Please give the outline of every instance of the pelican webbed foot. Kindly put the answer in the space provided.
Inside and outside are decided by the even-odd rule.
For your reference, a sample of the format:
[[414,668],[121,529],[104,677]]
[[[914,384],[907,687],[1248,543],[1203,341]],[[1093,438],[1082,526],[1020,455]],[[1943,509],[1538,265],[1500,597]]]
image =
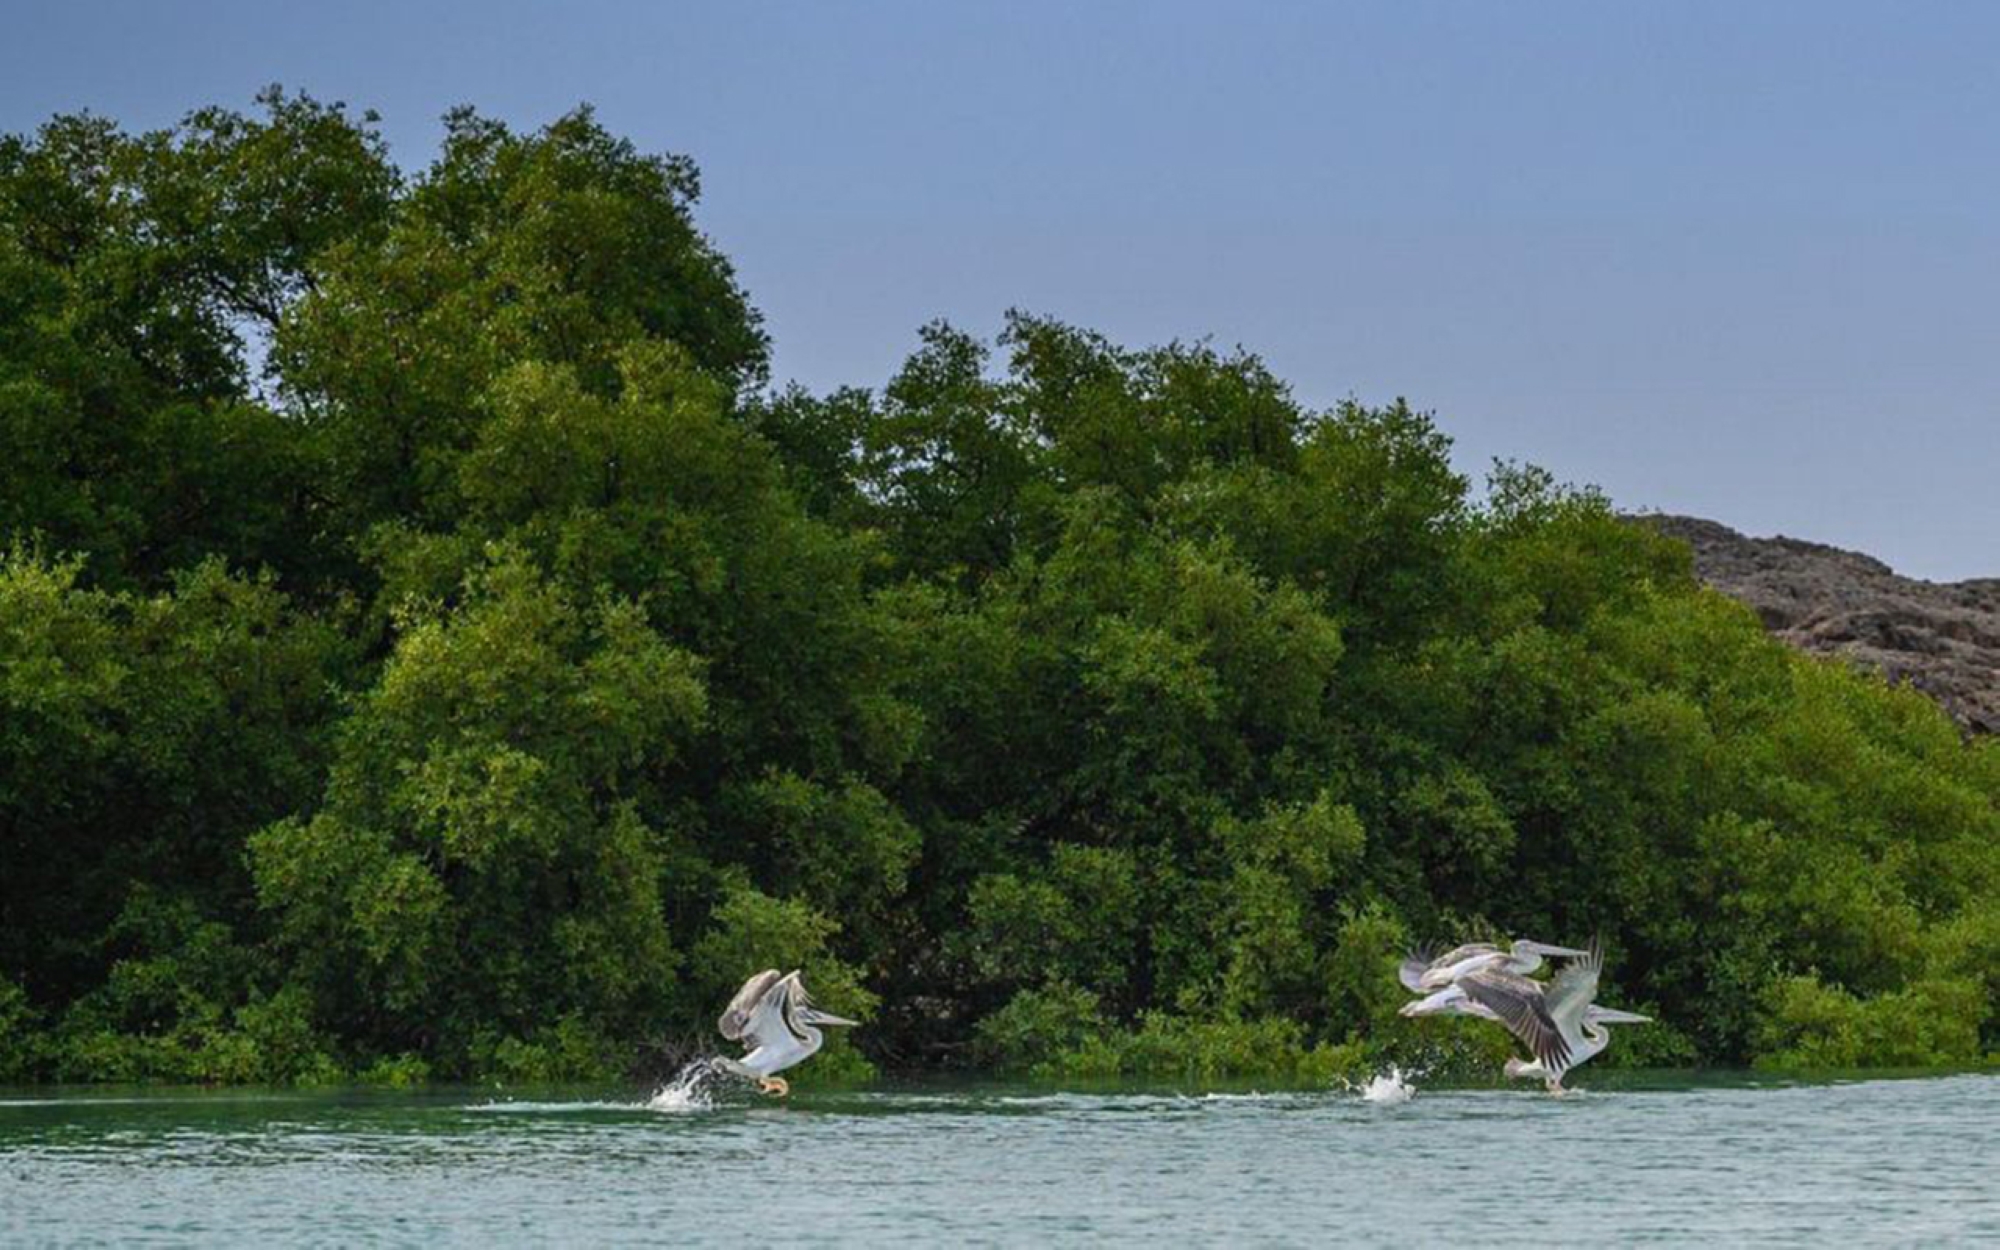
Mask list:
[[760,1088],[765,1094],[780,1097],[785,1097],[789,1095],[789,1083],[782,1078],[771,1077],[769,1078],[760,1078],[759,1083]]

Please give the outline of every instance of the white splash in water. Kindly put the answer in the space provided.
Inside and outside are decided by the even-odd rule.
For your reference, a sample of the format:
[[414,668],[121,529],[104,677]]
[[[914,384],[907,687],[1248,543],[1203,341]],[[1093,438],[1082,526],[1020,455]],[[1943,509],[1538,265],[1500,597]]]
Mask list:
[[650,1110],[675,1113],[710,1110],[716,1105],[711,1087],[720,1070],[713,1060],[704,1058],[686,1064],[677,1075],[654,1093],[645,1105]]
[[1391,1066],[1387,1072],[1377,1074],[1356,1091],[1361,1101],[1381,1105],[1396,1105],[1408,1102],[1415,1096],[1416,1088],[1412,1082],[1417,1073],[1405,1074],[1399,1067]]

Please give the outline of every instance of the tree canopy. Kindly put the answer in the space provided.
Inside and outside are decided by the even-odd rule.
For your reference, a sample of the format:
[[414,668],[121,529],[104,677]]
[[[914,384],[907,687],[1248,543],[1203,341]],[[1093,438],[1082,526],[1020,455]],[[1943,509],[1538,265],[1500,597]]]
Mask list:
[[879,391],[772,388],[760,318],[693,216],[700,183],[690,160],[641,153],[580,109],[531,134],[458,110],[434,162],[412,175],[392,165],[373,116],[273,88],[249,115],[211,107],[158,134],[71,115],[0,146],[0,1078],[286,1081],[615,1076],[700,1037],[740,978],[767,965],[801,966],[829,1008],[870,1021],[816,1068],[981,1064],[1066,1074],[1313,1073],[1434,1043],[1396,1017],[1395,954],[1413,939],[1506,934],[1607,942],[1620,1003],[1660,1019],[1613,1053],[1632,1062],[1861,1066],[1977,1063],[2000,1048],[2000,746],[1963,737],[1922,696],[1772,643],[1749,612],[1696,584],[1685,548],[1533,468],[1501,464],[1475,489],[1433,419],[1404,403],[1307,408],[1254,356],[1197,342],[1134,350],[1057,320],[1014,312],[996,343],[935,323]]

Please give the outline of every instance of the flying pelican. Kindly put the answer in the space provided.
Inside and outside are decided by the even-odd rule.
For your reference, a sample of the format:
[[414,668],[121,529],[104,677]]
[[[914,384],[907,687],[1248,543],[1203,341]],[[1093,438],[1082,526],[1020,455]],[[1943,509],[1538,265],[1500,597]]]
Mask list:
[[750,978],[741,988],[719,1021],[719,1029],[725,1039],[742,1042],[750,1048],[741,1060],[723,1058],[719,1064],[728,1071],[757,1081],[765,1094],[788,1095],[789,1083],[774,1074],[805,1061],[821,1048],[824,1037],[816,1025],[855,1026],[858,1022],[825,1013],[814,1007],[797,970],[783,976],[773,968]]
[[1585,951],[1526,939],[1516,940],[1506,952],[1491,943],[1472,943],[1459,946],[1441,955],[1432,956],[1429,948],[1420,948],[1404,959],[1398,972],[1403,984],[1414,992],[1425,994],[1445,988],[1469,973],[1484,969],[1498,969],[1523,977],[1539,969],[1547,956],[1580,957]]
[[1602,943],[1594,938],[1588,951],[1559,970],[1545,988],[1542,983],[1489,970],[1475,972],[1456,983],[1470,999],[1491,1011],[1536,1057],[1529,1063],[1511,1057],[1505,1066],[1505,1075],[1515,1078],[1542,1078],[1551,1094],[1563,1094],[1562,1076],[1604,1050],[1610,1039],[1602,1025],[1650,1022],[1648,1017],[1595,1004],[1603,964]]

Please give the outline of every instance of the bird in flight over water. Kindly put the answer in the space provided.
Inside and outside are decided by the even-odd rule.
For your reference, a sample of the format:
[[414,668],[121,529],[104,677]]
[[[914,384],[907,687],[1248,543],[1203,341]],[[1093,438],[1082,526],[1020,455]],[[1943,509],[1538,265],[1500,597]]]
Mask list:
[[[1509,1077],[1542,1078],[1551,1094],[1563,1094],[1562,1076],[1601,1052],[1611,1040],[1603,1025],[1647,1023],[1650,1017],[1601,1006],[1595,1002],[1603,967],[1602,943],[1594,939],[1587,950],[1579,951],[1527,941],[1515,942],[1512,956],[1484,943],[1461,947],[1438,957],[1422,950],[1403,960],[1398,976],[1406,988],[1423,996],[1404,1005],[1403,1016],[1467,1015],[1500,1023],[1535,1056],[1528,1062],[1510,1058],[1504,1070]],[[1544,955],[1572,956],[1547,983],[1528,977]]]
[[785,975],[772,968],[752,977],[741,988],[718,1023],[723,1038],[743,1043],[748,1049],[741,1059],[721,1059],[723,1069],[756,1081],[765,1093],[783,1096],[789,1093],[789,1083],[775,1074],[804,1062],[821,1048],[824,1038],[819,1026],[855,1026],[858,1022],[818,1010],[813,1004],[797,970]]

